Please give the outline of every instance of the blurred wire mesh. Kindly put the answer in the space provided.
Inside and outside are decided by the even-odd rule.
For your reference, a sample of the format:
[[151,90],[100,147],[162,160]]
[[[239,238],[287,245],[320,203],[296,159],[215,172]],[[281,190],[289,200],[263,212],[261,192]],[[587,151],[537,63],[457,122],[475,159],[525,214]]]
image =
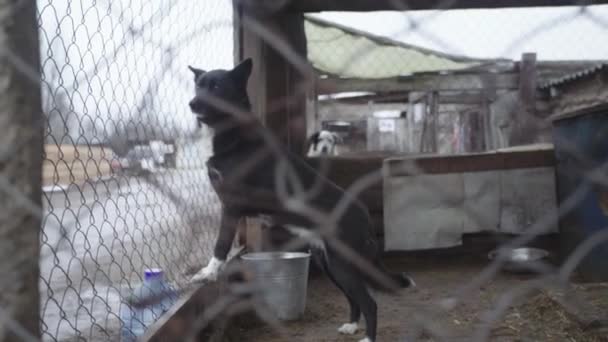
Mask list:
[[[43,110],[48,122],[45,134],[44,177],[44,217],[41,247],[42,334],[44,340],[116,340],[120,326],[119,311],[121,290],[140,281],[144,267],[162,267],[178,286],[183,286],[188,273],[201,267],[209,259],[219,224],[220,204],[209,183],[204,163],[210,154],[209,132],[198,130],[186,104],[192,95],[191,76],[185,66],[190,64],[205,69],[230,67],[233,59],[231,2],[145,1],[98,1],[87,5],[80,1],[38,1],[42,62]],[[357,30],[345,24],[349,16],[339,12],[305,16],[308,59],[319,78],[308,123],[308,134],[323,128],[337,131],[345,138],[339,152],[346,156],[375,152],[405,154],[435,153],[446,155],[488,151],[520,145],[552,142],[548,119],[552,108],[543,106],[535,115],[524,138],[516,136],[513,113],[517,111],[517,89],[479,87],[473,80],[476,75],[489,74],[502,76],[519,73],[521,53],[542,50],[537,57],[538,86],[596,66],[608,58],[608,52],[597,46],[597,39],[608,31],[608,11],[578,7],[554,12],[550,9],[513,10],[510,18],[484,27],[483,16],[497,14],[484,11],[393,12],[383,23],[369,14],[354,14],[350,23],[363,23]],[[533,281],[507,290],[472,338],[487,340],[493,323],[501,319],[506,307],[531,288],[546,288],[566,279],[573,270],[568,265],[558,274],[547,272]],[[452,301],[438,303],[451,308],[497,274],[499,260],[454,291]],[[559,208],[529,221],[528,231],[510,243],[521,244],[555,227],[557,217],[568,209]],[[420,308],[409,331],[421,330],[441,340],[442,329],[434,325],[430,308]],[[475,225],[486,226],[488,218],[470,203],[461,208]],[[449,189],[428,180],[421,185],[440,199],[450,199]],[[359,192],[382,179],[379,170],[354,183]],[[582,59],[567,45],[575,42],[594,53]],[[319,83],[341,84],[342,91],[325,93]],[[449,25],[462,25],[462,37],[445,35]],[[436,82],[450,75],[458,76],[450,88]],[[423,169],[406,164],[404,172],[414,175],[425,173]],[[601,164],[593,183],[607,182]],[[261,31],[262,39],[278,44],[277,36]],[[405,91],[396,90],[395,79],[412,85]],[[313,212],[320,224],[333,217]],[[505,25],[519,27],[510,34],[501,35]],[[346,79],[354,79],[366,87],[347,85]],[[370,34],[365,27],[385,27]],[[557,53],[546,60],[543,54],[553,50]],[[573,35],[571,24],[582,29]],[[535,22],[541,12],[550,14]],[[571,41],[557,43],[553,37]],[[293,178],[284,170],[286,180]]]

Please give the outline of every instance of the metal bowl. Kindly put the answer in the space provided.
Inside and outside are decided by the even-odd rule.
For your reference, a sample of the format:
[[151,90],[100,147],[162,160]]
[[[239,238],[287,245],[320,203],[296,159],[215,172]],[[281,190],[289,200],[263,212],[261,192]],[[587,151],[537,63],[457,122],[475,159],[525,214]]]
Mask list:
[[543,249],[527,247],[523,247],[519,248],[500,248],[489,253],[488,256],[490,260],[500,259],[504,260],[503,269],[514,272],[535,272],[542,271],[542,266],[539,262],[546,260],[550,254],[549,252]]

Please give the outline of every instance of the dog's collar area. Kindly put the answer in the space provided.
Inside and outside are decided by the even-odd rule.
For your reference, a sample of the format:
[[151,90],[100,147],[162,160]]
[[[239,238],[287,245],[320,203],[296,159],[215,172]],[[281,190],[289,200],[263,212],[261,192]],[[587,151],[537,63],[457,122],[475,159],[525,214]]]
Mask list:
[[240,141],[239,140],[235,140],[230,143],[226,145],[226,144],[215,143],[213,144],[213,148],[214,156],[215,156],[227,153],[232,150],[238,145]]

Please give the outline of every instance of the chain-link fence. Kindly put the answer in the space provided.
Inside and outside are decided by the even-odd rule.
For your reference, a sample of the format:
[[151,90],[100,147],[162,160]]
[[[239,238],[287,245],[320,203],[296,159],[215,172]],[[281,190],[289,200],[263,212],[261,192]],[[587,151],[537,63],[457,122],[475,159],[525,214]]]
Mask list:
[[112,1],[84,2],[66,1],[38,1],[38,20],[41,38],[43,109],[49,123],[45,131],[44,178],[44,218],[41,242],[40,281],[43,340],[117,340],[120,326],[119,314],[121,293],[141,281],[144,268],[162,267],[171,281],[182,284],[188,273],[201,267],[209,258],[217,231],[220,206],[216,196],[211,189],[204,164],[211,152],[207,134],[199,131],[187,105],[192,88],[187,64],[195,64],[207,68],[232,66],[232,10],[229,2],[143,1],[116,2]]
[[[253,17],[242,18],[240,25],[252,31],[293,65],[305,82],[315,79],[306,109],[308,136],[324,128],[339,135],[338,161],[310,164],[335,177],[334,166],[347,181],[332,179],[363,200],[377,229],[374,233],[385,251],[405,252],[390,267],[409,272],[419,287],[392,295],[378,294],[378,340],[478,340],[601,341],[607,317],[606,287],[571,286],[577,264],[584,262],[587,274],[599,274],[607,249],[590,251],[607,240],[608,210],[606,82],[608,7],[523,8],[504,10],[449,10],[450,1],[431,11],[410,11],[395,0],[394,13],[311,13],[304,16],[307,56],[298,56],[284,39]],[[39,0],[38,15],[41,49],[43,111],[46,118],[43,175],[43,219],[40,261],[42,340],[117,340],[119,335],[121,295],[140,282],[144,268],[161,267],[177,288],[188,288],[189,277],[209,261],[220,225],[221,203],[208,177],[205,162],[212,154],[210,129],[200,129],[188,105],[195,91],[190,65],[204,69],[229,68],[233,63],[233,7],[230,1],[105,1]],[[301,177],[304,165],[289,159],[273,135],[247,119],[250,109],[211,96],[205,101],[238,119],[230,123],[244,126],[251,154],[224,182],[224,191],[250,206],[270,204],[315,227],[327,253],[346,259],[374,279],[379,274],[344,235],[343,217],[353,215],[351,197],[329,198],[322,182]],[[259,289],[229,282],[222,296],[193,323],[197,331],[216,319],[251,309],[271,326],[244,324],[231,332],[237,340],[337,340],[336,328],[348,318],[346,299],[339,303],[340,291],[328,281],[311,280],[305,320],[284,324],[273,319],[263,305],[246,295]],[[539,246],[539,238],[560,234],[569,254],[560,259],[530,263],[533,273],[523,276],[500,272],[507,260],[501,253],[490,263],[486,250],[463,242],[463,235],[489,234],[491,247]],[[250,172],[261,164],[269,166],[256,177],[273,176],[273,188],[259,194],[237,185],[251,185]],[[551,119],[583,111],[594,117],[587,125]],[[309,243],[305,238],[287,242],[286,251]],[[306,82],[294,95],[300,98],[312,88]],[[453,254],[419,252],[455,248]],[[557,255],[554,244],[541,245]],[[273,6],[261,1],[258,6],[276,10]],[[184,336],[195,337],[196,331],[184,331]],[[279,98],[271,103],[289,102],[290,98]]]

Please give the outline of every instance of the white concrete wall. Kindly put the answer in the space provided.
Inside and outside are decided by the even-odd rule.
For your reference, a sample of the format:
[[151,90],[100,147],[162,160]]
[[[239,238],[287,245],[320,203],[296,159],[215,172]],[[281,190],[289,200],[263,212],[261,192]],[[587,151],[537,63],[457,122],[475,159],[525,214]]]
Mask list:
[[[433,174],[384,178],[384,202],[385,246],[386,250],[412,250],[458,246],[464,233],[480,232],[522,233],[534,224],[548,217],[555,217],[557,210],[554,169],[550,167],[538,168],[445,174]],[[556,232],[558,227],[554,224],[549,224],[546,232]]]

